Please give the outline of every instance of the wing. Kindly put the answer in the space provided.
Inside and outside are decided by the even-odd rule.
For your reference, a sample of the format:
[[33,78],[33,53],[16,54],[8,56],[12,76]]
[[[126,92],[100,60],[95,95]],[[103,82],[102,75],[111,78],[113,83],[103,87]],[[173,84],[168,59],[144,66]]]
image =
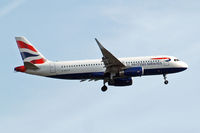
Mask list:
[[102,56],[102,60],[104,63],[106,68],[106,72],[112,73],[116,73],[123,68],[125,68],[125,65],[120,61],[106,49],[102,46],[100,42],[95,38],[96,41],[102,53],[103,57]]

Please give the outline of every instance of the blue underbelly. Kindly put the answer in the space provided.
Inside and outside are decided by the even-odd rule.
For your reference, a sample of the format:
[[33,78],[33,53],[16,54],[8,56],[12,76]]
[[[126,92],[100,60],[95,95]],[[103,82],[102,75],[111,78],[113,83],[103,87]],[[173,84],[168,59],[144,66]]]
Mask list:
[[144,69],[144,75],[152,75],[167,74],[180,72],[185,70],[187,68],[157,68],[155,69]]
[[104,72],[91,72],[89,73],[82,73],[68,74],[61,74],[57,75],[47,76],[48,77],[62,79],[103,79],[104,77]]
[[[104,72],[91,72],[87,73],[82,73],[66,74],[62,74],[56,75],[46,76],[48,77],[62,79],[104,79]],[[155,69],[144,69],[144,71],[143,75],[152,75],[167,74],[180,72],[188,68],[157,68]]]

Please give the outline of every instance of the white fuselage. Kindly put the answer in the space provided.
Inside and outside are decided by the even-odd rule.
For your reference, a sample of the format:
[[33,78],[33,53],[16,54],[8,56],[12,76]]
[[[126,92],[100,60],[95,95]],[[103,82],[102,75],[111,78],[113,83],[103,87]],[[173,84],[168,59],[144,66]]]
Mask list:
[[102,53],[102,59],[91,60],[71,61],[66,61],[54,62],[50,61],[41,54],[25,37],[15,37],[24,65],[22,66],[15,67],[14,71],[21,72],[36,75],[44,76],[52,78],[64,79],[68,79],[79,80],[84,81],[88,79],[89,81],[94,80],[103,80],[103,84],[102,91],[108,90],[105,84],[116,86],[125,86],[132,85],[132,77],[135,77],[147,75],[157,75],[162,74],[164,78],[164,83],[168,85],[168,81],[166,79],[166,74],[175,73],[180,72],[188,68],[187,64],[183,62],[172,56],[152,56],[140,57],[118,58],[116,57],[110,52],[105,48],[103,46],[95,37],[95,39]]
[[[101,73],[105,72],[105,67],[103,62],[99,59],[95,60],[91,60],[71,61],[65,61],[53,62],[49,61],[45,63],[40,65],[41,64],[36,65],[41,69],[35,70],[27,70],[26,73],[50,77],[55,76],[55,77],[61,75],[85,74],[86,73]],[[139,57],[119,58],[119,59],[127,68],[136,67],[142,67],[144,71],[142,75],[149,75],[163,74],[164,73],[158,71],[162,70],[166,70],[166,74],[171,73],[173,73],[181,71],[187,68],[187,64],[181,61],[177,60],[178,59],[172,56],[148,56],[146,57]],[[74,78],[72,75],[73,78],[67,77],[69,78],[63,78],[66,79],[82,79],[82,77],[79,78],[78,75],[76,76],[78,77]],[[160,59],[160,57],[165,57],[170,58],[170,61],[166,61],[166,59]],[[148,74],[148,70],[158,70],[153,73],[149,72],[151,73]],[[171,70],[168,72],[169,68]],[[87,79],[87,75],[85,78]]]

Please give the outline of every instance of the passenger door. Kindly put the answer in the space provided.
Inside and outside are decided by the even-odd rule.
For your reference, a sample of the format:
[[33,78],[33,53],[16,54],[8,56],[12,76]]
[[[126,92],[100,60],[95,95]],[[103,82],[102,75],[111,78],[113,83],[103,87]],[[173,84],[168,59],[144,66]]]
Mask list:
[[55,63],[50,63],[50,73],[56,73],[56,68]]
[[164,66],[168,66],[169,65],[169,61],[164,60],[164,64],[163,62]]

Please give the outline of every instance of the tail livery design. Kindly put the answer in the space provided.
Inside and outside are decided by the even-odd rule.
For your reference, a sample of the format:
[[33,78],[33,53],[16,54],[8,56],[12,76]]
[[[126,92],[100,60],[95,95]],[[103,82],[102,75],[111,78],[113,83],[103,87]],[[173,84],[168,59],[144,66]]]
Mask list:
[[17,44],[18,47],[23,61],[24,62],[24,66],[20,66],[15,68],[16,71],[25,72],[27,68],[28,69],[35,69],[37,68],[36,64],[42,64],[46,62],[48,60],[35,48],[34,47],[25,37],[15,37]]
[[31,44],[25,37],[15,37],[20,53],[24,62],[29,62],[33,64],[42,64],[46,62],[46,60],[44,56],[32,45]]

